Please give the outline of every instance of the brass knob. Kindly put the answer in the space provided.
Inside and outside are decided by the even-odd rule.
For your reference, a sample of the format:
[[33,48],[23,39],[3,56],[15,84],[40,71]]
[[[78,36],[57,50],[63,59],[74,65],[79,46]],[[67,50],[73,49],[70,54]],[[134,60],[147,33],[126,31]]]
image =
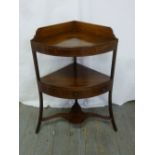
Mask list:
[[79,93],[77,92],[73,92],[73,96],[78,97],[79,95]]

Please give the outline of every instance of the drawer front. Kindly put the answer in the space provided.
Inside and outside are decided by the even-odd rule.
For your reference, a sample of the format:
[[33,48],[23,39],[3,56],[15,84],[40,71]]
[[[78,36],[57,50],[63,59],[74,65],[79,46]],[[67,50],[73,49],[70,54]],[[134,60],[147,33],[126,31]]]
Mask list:
[[40,89],[43,93],[57,97],[61,98],[72,99],[79,99],[93,97],[104,93],[110,90],[111,90],[111,84],[109,84],[105,86],[99,86],[88,88],[86,88],[81,90],[75,89],[77,90],[65,88],[53,87],[50,86],[50,88],[48,85],[40,84]]

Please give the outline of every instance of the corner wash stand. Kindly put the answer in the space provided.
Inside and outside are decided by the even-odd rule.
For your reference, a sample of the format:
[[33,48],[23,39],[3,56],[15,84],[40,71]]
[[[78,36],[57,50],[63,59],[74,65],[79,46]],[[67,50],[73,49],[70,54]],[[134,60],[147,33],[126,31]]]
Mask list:
[[[59,117],[63,118],[67,120],[72,123],[81,123],[89,117],[97,117],[112,121],[111,122],[114,130],[117,131],[112,108],[112,91],[114,76],[115,65],[117,49],[118,40],[113,33],[112,29],[108,27],[87,23],[76,21],[68,22],[49,26],[40,28],[37,30],[35,35],[31,42],[32,51],[35,69],[38,87],[39,93],[40,108],[39,110],[38,125],[37,123],[36,133],[38,133],[42,122],[51,119]],[[54,72],[43,77],[40,77],[37,56],[37,52],[48,55],[68,57],[73,57],[73,63]],[[111,72],[110,76],[104,74],[82,65],[77,62],[77,57],[81,57],[94,55],[106,53],[107,52],[113,52],[112,59]],[[71,99],[75,99],[75,102],[69,113],[58,113],[54,115],[46,117],[43,117],[43,93],[53,96],[61,98]],[[78,99],[93,97],[102,94],[108,92],[109,94],[108,98],[109,102],[108,106],[109,108],[109,116],[103,116],[95,113],[87,112],[83,112],[78,102]]]

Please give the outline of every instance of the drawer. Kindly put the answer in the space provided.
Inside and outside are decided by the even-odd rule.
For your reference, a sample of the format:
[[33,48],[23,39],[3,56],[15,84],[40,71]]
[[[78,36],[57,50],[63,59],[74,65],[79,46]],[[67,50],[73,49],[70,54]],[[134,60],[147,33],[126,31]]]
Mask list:
[[81,89],[75,88],[70,89],[68,88],[53,87],[44,84],[40,84],[40,89],[43,93],[57,97],[61,98],[72,99],[80,99],[84,98],[93,97],[104,93],[110,90],[111,90],[111,84],[109,84],[102,86],[102,85],[94,87],[85,88]]

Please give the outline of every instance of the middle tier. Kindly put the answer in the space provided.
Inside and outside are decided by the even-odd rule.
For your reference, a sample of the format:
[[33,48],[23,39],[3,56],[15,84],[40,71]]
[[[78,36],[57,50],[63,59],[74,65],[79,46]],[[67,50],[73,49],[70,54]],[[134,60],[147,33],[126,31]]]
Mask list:
[[39,84],[40,89],[43,93],[57,97],[71,99],[78,99],[92,97],[98,95],[99,95],[108,91],[111,90],[112,86],[112,82],[110,79],[110,77],[104,74],[79,64],[71,64],[63,68],[52,73],[41,78]]

